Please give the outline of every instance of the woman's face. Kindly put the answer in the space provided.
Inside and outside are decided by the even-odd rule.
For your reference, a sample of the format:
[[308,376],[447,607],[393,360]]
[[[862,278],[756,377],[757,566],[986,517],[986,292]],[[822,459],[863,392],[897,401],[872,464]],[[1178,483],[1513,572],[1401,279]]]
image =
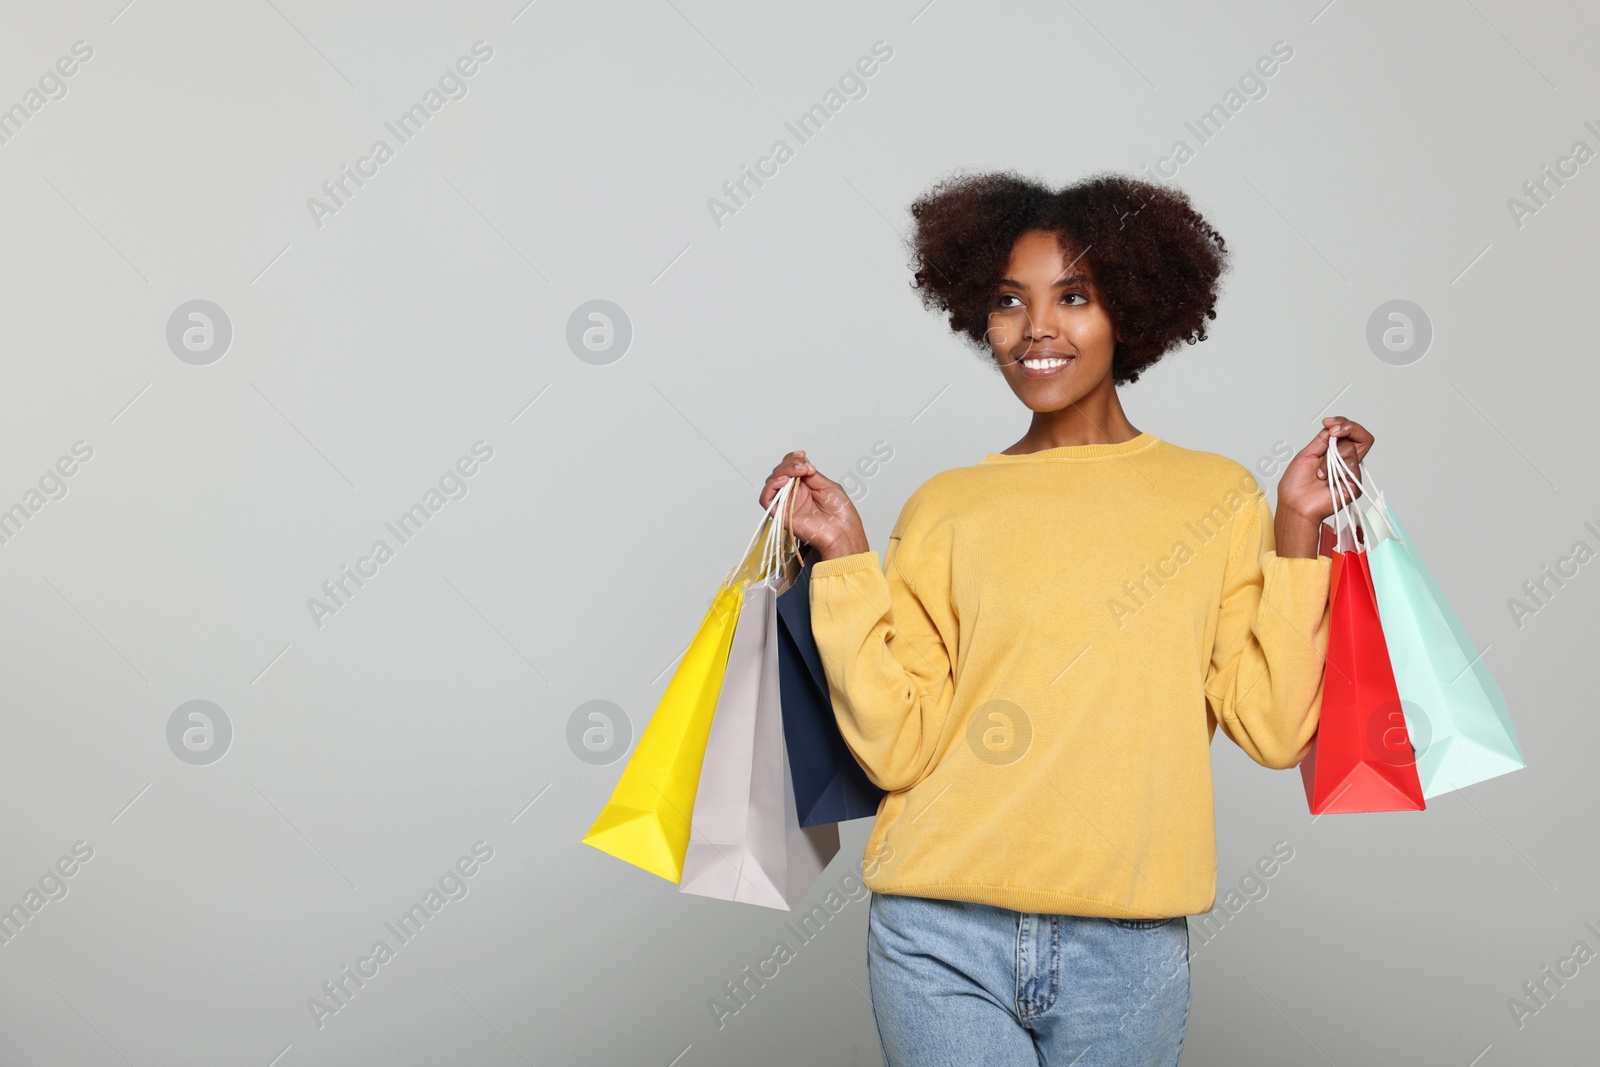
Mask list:
[[1098,298],[1085,257],[1069,258],[1054,233],[1030,230],[1017,239],[991,306],[987,339],[1011,388],[1028,408],[1034,411],[1055,411],[1077,402],[1110,377],[1116,328]]

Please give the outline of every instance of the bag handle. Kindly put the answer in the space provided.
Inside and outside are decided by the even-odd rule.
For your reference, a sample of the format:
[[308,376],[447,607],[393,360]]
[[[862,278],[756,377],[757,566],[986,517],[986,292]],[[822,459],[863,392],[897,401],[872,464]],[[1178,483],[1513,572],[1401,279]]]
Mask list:
[[[1330,438],[1326,459],[1326,476],[1334,509],[1332,515],[1335,533],[1335,551],[1341,550],[1343,539],[1340,530],[1340,517],[1344,514],[1354,551],[1365,551],[1372,543],[1370,533],[1359,508],[1355,506],[1359,488],[1355,483],[1354,476],[1339,454],[1337,438]],[[1355,532],[1358,525],[1362,536],[1361,540],[1356,539]],[[1342,496],[1346,502],[1339,502]]]
[[1401,540],[1382,492],[1371,473],[1370,463],[1363,461],[1361,477],[1357,477],[1335,447],[1329,446],[1330,472],[1333,464],[1337,463],[1337,473],[1343,480],[1342,487],[1357,486],[1377,513],[1376,521],[1361,507],[1353,502],[1349,509],[1361,529],[1364,540],[1364,550],[1369,550],[1381,539],[1373,537],[1373,525],[1375,521],[1381,522],[1388,538]]
[[798,552],[798,542],[786,525],[792,513],[794,497],[792,490],[799,478],[791,476],[775,497],[773,503],[782,519],[771,522],[763,549],[761,581],[767,583],[776,582],[784,573],[787,556]]
[[[767,525],[773,519],[775,509],[782,508],[791,498],[790,490],[798,479],[792,476],[769,503],[764,512],[764,516],[738,560],[728,571],[723,580],[724,587],[732,582],[736,573],[748,558],[758,539],[762,539],[762,548],[759,572],[766,581],[773,571],[768,566],[769,551],[775,560],[777,551],[774,545],[774,534],[783,530],[783,523],[777,522]],[[781,565],[775,569],[781,574]]]
[[730,567],[723,580],[724,585],[729,584],[739,569],[748,558],[751,550],[767,528],[766,523],[772,517],[773,509],[783,498],[787,489],[787,484],[774,497],[764,511],[764,516],[737,561]]

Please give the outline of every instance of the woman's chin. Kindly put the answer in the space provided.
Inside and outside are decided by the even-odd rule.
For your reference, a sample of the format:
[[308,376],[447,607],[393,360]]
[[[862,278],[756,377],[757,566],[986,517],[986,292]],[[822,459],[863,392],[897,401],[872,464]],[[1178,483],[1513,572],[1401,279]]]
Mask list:
[[1082,399],[1081,395],[1053,384],[1045,385],[1025,380],[1022,384],[1012,383],[1014,393],[1024,406],[1036,413],[1048,413],[1058,411],[1068,407]]

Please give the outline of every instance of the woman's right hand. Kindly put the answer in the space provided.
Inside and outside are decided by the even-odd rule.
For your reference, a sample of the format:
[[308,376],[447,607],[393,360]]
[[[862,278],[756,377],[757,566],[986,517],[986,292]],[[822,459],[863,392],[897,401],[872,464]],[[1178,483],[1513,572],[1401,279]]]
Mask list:
[[790,499],[784,508],[787,528],[798,538],[817,549],[822,559],[833,559],[870,550],[860,517],[843,487],[820,474],[807,459],[803,450],[788,453],[774,469],[764,486],[758,502],[764,510],[770,508],[773,498],[790,478],[798,478],[790,492]]

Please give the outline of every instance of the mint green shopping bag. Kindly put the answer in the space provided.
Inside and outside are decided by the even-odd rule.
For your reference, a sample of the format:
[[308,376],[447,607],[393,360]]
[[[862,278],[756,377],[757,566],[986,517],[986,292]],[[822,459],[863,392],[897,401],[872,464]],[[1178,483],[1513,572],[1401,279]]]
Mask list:
[[1362,462],[1363,491],[1356,510],[1366,544],[1379,614],[1425,799],[1526,767],[1525,761],[1513,728],[1506,700],[1460,620],[1392,507],[1372,480],[1368,463]]

